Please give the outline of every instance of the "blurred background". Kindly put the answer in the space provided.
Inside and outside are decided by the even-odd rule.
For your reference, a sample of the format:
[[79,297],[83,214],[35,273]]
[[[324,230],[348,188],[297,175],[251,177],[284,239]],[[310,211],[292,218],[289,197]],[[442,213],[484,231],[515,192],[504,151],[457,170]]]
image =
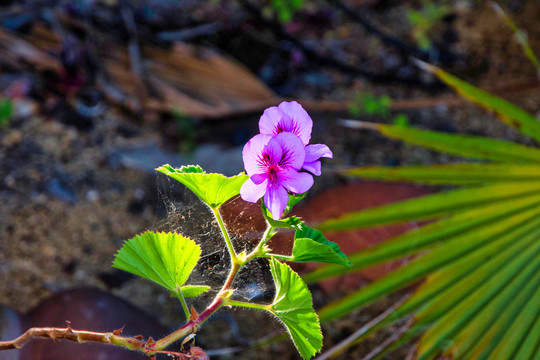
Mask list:
[[[258,120],[264,109],[286,100],[296,100],[304,106],[314,120],[313,143],[325,143],[334,151],[334,159],[323,163],[323,173],[298,212],[311,222],[349,210],[421,195],[428,191],[422,187],[375,184],[360,188],[332,171],[346,166],[426,164],[456,162],[456,158],[387,139],[376,133],[346,128],[337,119],[352,119],[405,124],[447,132],[492,136],[529,144],[518,132],[492,120],[492,115],[465,102],[432,76],[416,67],[413,58],[432,63],[537,115],[540,109],[538,72],[529,62],[515,34],[489,2],[468,0],[443,1],[341,0],[255,0],[19,1],[2,0],[0,6],[0,303],[23,317],[50,296],[71,289],[94,287],[119,297],[146,312],[167,331],[182,322],[181,309],[165,290],[112,268],[110,263],[123,241],[148,228],[167,230],[181,229],[196,240],[210,242],[216,233],[210,217],[189,193],[153,170],[160,165],[200,164],[206,171],[232,175],[243,171],[241,152],[244,143],[258,132]],[[197,343],[216,357],[256,359],[299,357],[291,342],[272,343],[263,349],[235,351],[281,329],[278,324],[266,326],[269,318],[254,312],[229,311],[206,324]],[[498,2],[526,36],[532,49],[540,53],[540,1],[531,0]],[[315,307],[319,307],[379,277],[390,269],[376,268],[327,285],[313,285]],[[385,301],[352,316],[325,326],[325,346],[333,345],[387,305]],[[347,251],[352,252],[407,229],[393,227],[350,234]],[[238,223],[244,204],[239,201],[229,208],[229,223]],[[375,338],[347,355],[359,358],[378,343]],[[219,274],[220,249],[215,250],[217,257],[205,264]],[[266,279],[257,269],[243,281]],[[83,320],[59,318],[60,323],[70,319],[75,328],[85,328]],[[265,288],[247,297],[267,296]],[[9,320],[3,323],[2,334],[8,333]],[[336,212],[326,211],[331,200]],[[351,200],[351,189],[360,195]]]

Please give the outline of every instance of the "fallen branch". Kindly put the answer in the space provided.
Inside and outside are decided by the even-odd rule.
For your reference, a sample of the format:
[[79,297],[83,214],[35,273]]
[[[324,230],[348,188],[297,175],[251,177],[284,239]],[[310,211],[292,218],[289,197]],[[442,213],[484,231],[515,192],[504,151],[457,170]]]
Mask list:
[[254,16],[257,23],[262,25],[273,32],[277,36],[291,43],[303,52],[306,57],[315,64],[322,66],[327,66],[356,76],[360,76],[374,82],[383,83],[395,83],[411,85],[426,89],[442,88],[442,84],[438,81],[429,83],[424,82],[417,78],[400,77],[396,75],[373,72],[356,66],[351,65],[338,59],[320,54],[315,50],[304,43],[287,32],[278,22],[267,19],[261,13],[258,7],[254,5],[248,0],[240,0],[240,4],[250,13]]
[[[348,16],[363,27],[367,32],[371,33],[378,38],[385,44],[395,47],[409,55],[419,58],[426,61],[433,57],[433,52],[423,50],[411,44],[405,42],[389,35],[380,30],[367,19],[350,8],[339,0],[325,0],[331,5],[342,11]],[[459,60],[463,60],[461,57],[444,49],[437,49],[437,59],[442,62],[450,63]]]
[[89,342],[120,346],[130,350],[141,351],[152,359],[155,359],[155,354],[164,354],[175,357],[180,360],[210,360],[209,356],[204,352],[202,348],[195,346],[191,346],[187,352],[175,352],[152,348],[157,344],[151,337],[145,342],[142,336],[138,335],[134,337],[124,337],[119,335],[123,329],[118,329],[111,332],[96,332],[80,330],[74,330],[67,321],[67,328],[41,327],[37,327],[31,328],[14,340],[8,341],[0,341],[0,351],[5,350],[21,349],[25,344],[33,339],[50,339],[54,341],[61,340],[66,340],[81,343]]
[[[63,339],[80,343],[87,342],[93,342],[121,346],[133,350],[137,350],[145,352],[145,346],[149,343],[142,340],[142,336],[132,337],[127,337],[119,336],[122,330],[120,329],[110,332],[96,332],[71,329],[70,322],[67,322],[67,328],[44,327],[40,328],[36,327],[30,329],[16,339],[9,341],[0,341],[0,350],[20,349],[28,342],[33,339],[39,338],[43,338],[55,340]],[[154,342],[150,338],[148,342]]]

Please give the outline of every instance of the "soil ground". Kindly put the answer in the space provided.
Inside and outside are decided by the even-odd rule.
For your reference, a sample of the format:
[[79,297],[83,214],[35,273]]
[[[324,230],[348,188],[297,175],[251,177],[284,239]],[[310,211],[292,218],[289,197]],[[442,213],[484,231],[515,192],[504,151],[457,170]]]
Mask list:
[[[163,188],[171,185],[150,169],[172,159],[176,167],[195,157],[178,151],[186,140],[179,136],[173,141],[168,133],[172,121],[145,122],[134,118],[106,104],[106,111],[91,119],[92,129],[82,129],[63,120],[59,114],[51,116],[41,114],[12,121],[0,134],[0,303],[24,314],[54,292],[79,287],[95,287],[113,293],[150,313],[171,329],[183,320],[178,305],[164,290],[145,281],[129,277],[110,267],[113,256],[125,240],[147,228],[175,227],[174,219],[168,220],[163,202],[174,196],[174,202],[193,210],[192,217],[206,217],[183,190]],[[535,80],[535,73],[512,35],[484,4],[461,11],[454,25],[459,41],[454,47],[470,59],[476,70],[464,66],[455,69],[459,75],[485,88],[505,86]],[[348,113],[311,113],[314,123],[313,143],[326,143],[334,152],[334,159],[323,164],[328,170],[318,179],[310,197],[314,197],[323,190],[351,181],[336,175],[329,170],[344,166],[408,164],[424,164],[458,161],[451,157],[385,139],[371,132],[345,129],[336,122]],[[490,114],[471,105],[457,107],[424,108],[406,111],[412,125],[432,129],[496,137],[530,143],[516,132],[498,121]],[[222,153],[221,168],[205,169],[211,171],[241,171],[241,144],[255,133],[259,114],[238,118],[198,122],[192,139],[195,149],[208,145]],[[258,326],[272,322],[270,318],[258,313],[235,310],[215,319],[202,329],[199,342],[208,350],[242,345],[280,329],[278,325]],[[396,85],[390,86],[356,80],[334,71],[322,69],[333,81],[326,91],[305,86],[287,95],[298,99],[339,100],[350,98],[359,87],[377,94],[389,94],[394,98],[429,97],[431,93]],[[396,296],[324,327],[326,348],[334,344],[384,309],[400,296]],[[517,24],[528,31],[533,49],[540,54],[540,6],[533,0],[511,15]],[[227,358],[264,359],[295,359],[299,357],[289,342],[276,342],[265,347],[232,355]],[[537,90],[524,96],[508,94],[513,101],[537,115],[540,110],[540,94]],[[386,334],[382,334],[350,351],[344,358],[359,358],[369,352]],[[342,293],[329,293],[313,287],[317,307],[339,297]],[[240,162],[229,162],[229,154],[237,154]],[[379,118],[365,116],[362,120],[387,121]],[[369,35],[359,34],[366,42]]]

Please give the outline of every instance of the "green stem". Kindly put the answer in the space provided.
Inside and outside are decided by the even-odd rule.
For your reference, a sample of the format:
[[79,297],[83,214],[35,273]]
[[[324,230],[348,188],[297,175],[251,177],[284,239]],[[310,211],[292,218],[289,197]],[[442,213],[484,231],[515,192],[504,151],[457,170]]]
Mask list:
[[259,245],[256,247],[261,248],[269,241],[272,236],[271,235],[271,231],[273,228],[267,221],[267,228],[263,234],[263,235],[259,244]]
[[185,299],[180,288],[178,288],[177,291],[177,296],[180,301],[186,317],[186,321],[189,321],[190,317],[190,311],[187,304]]
[[213,213],[217,221],[220,228],[230,254],[232,264],[237,264],[239,263],[238,258],[231,241],[227,230],[224,224],[218,208],[212,208]]
[[274,258],[285,261],[294,261],[294,257],[285,255],[276,254],[268,253],[270,254],[265,254],[258,257],[267,258]]
[[177,330],[161,339],[149,345],[145,346],[145,352],[150,354],[154,351],[163,349],[180,339],[192,333],[197,331],[201,324],[205,321],[215,312],[223,305],[223,299],[219,294],[214,300],[196,319],[190,320],[183,326]]
[[247,255],[245,261],[241,264],[243,265],[247,263],[256,257],[263,257],[263,252],[262,251],[265,244],[269,241],[272,236],[272,232],[273,227],[267,222],[267,227],[265,231],[262,236],[260,241],[251,253]]
[[239,301],[227,299],[226,301],[225,299],[224,305],[237,306],[249,308],[260,309],[258,310],[272,311],[271,309],[272,305],[259,304],[246,302]]
[[161,350],[180,339],[198,330],[199,326],[205,321],[225,303],[225,301],[229,301],[225,295],[230,288],[239,270],[243,264],[238,259],[231,242],[229,236],[218,209],[212,209],[223,235],[231,256],[231,268],[227,279],[219,292],[211,304],[195,319],[190,319],[190,315],[186,315],[188,320],[186,324],[177,330],[152,344],[148,345],[145,349],[147,353],[151,353],[155,351]]

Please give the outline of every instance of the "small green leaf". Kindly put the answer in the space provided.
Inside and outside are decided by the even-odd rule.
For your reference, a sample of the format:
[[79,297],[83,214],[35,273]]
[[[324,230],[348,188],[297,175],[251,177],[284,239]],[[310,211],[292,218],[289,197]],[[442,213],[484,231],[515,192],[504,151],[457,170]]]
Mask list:
[[351,265],[346,255],[342,252],[337,244],[326,239],[320,231],[310,228],[303,224],[300,230],[296,230],[295,237],[292,253],[293,258],[289,261],[302,262],[318,262],[331,263],[349,266]]
[[411,125],[407,115],[400,113],[395,117],[393,121],[393,125],[403,127],[411,127]]
[[[263,201],[261,201],[261,207],[263,215],[271,226],[275,228],[280,228],[293,229],[295,230],[300,229],[300,225],[303,223],[299,217],[293,216],[285,218],[278,220],[274,220],[271,213],[265,206]],[[304,198],[306,194],[289,194],[289,201],[284,211],[283,215],[285,215],[298,203]]]
[[298,229],[300,228],[300,226],[303,222],[299,217],[293,216],[279,220],[274,220],[270,217],[268,217],[267,209],[264,210],[267,210],[263,212],[265,217],[270,225],[274,228]]
[[8,125],[14,111],[13,101],[11,99],[7,98],[0,98],[0,128]]
[[286,214],[291,211],[294,206],[304,199],[307,193],[303,193],[305,194],[289,194],[289,200],[284,212]]
[[199,166],[186,166],[176,169],[167,164],[155,169],[158,171],[182,183],[192,191],[204,202],[213,209],[217,209],[227,201],[235,196],[239,195],[241,187],[248,178],[244,173],[231,177],[227,177],[221,174],[213,173],[207,173]]
[[206,292],[210,289],[210,286],[200,285],[184,285],[186,286],[182,286],[180,290],[181,290],[183,296],[187,298],[194,297],[196,297]]
[[281,263],[273,257],[270,261],[271,272],[273,277],[276,289],[276,294],[270,311],[278,317],[285,325],[296,347],[304,359],[309,359],[319,352],[322,346],[322,335],[319,320],[313,308],[312,297],[310,292],[306,285],[301,279],[288,265]]
[[182,287],[199,260],[201,252],[200,247],[192,240],[176,233],[153,232],[147,231],[125,242],[123,246],[116,255],[113,263],[113,267],[132,273],[155,282],[175,293]]

